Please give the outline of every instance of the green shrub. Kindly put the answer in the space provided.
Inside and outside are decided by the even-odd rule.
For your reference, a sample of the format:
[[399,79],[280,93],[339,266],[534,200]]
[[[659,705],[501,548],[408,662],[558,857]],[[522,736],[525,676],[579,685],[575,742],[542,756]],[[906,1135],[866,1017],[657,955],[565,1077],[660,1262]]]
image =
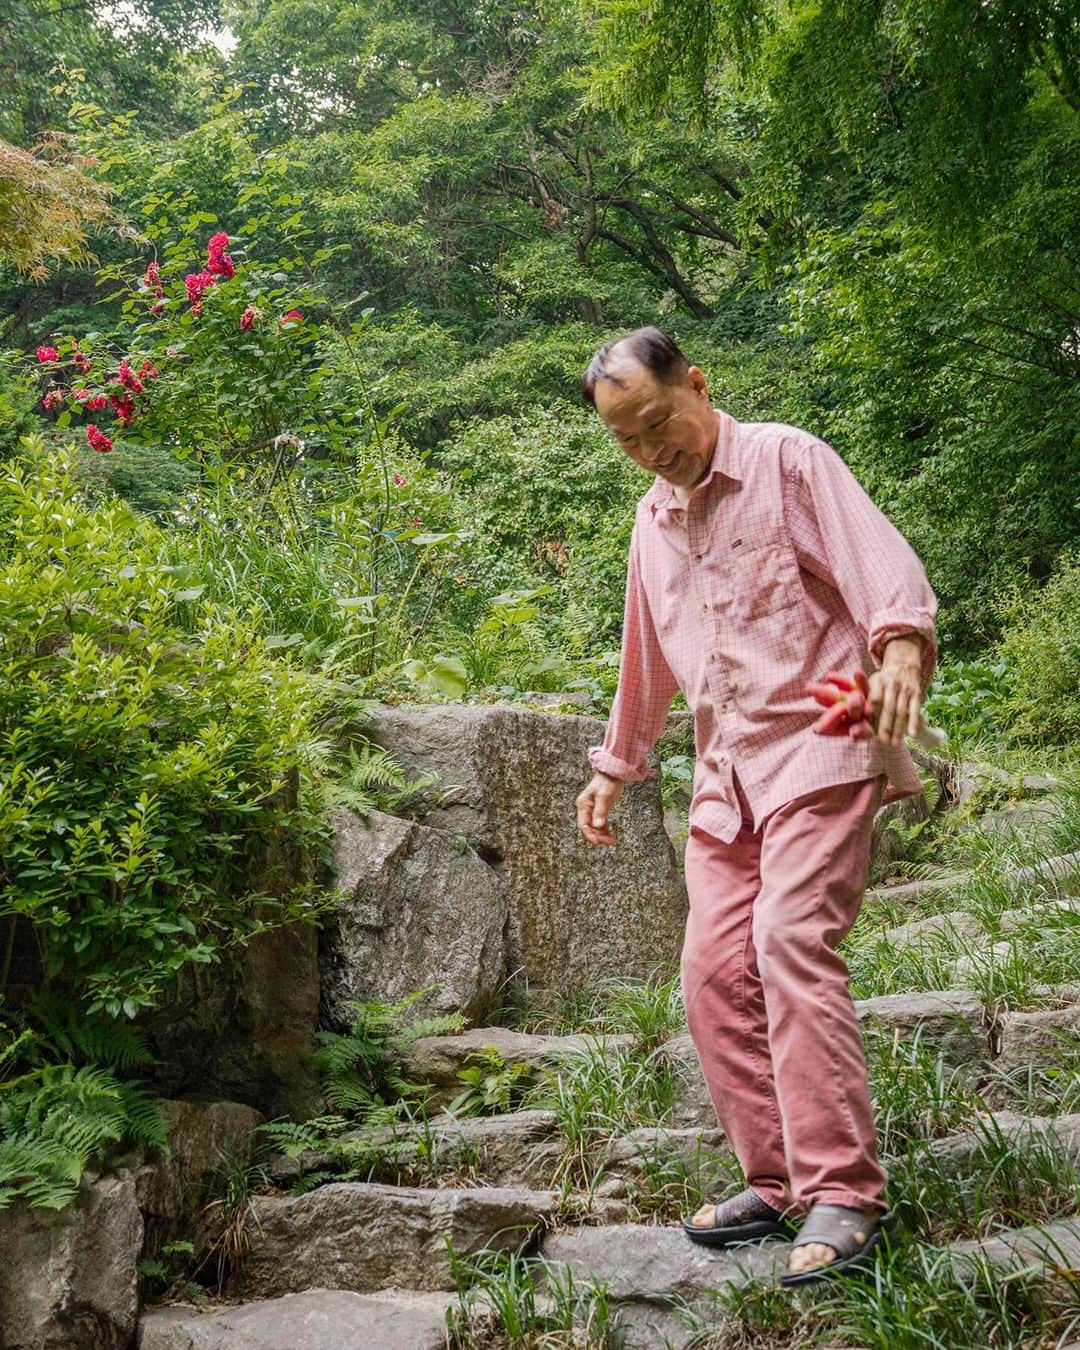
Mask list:
[[999,737],[1003,732],[1009,716],[1008,703],[1014,677],[1007,661],[944,659],[938,665],[926,702],[925,713],[927,721],[944,729],[951,741]]
[[1080,552],[1065,555],[1044,587],[1035,593],[1014,593],[1002,607],[1005,624],[998,651],[1014,672],[1008,706],[1012,719],[1010,732],[1019,742],[1060,745],[1080,738]]
[[[85,1011],[136,1016],[185,965],[209,962],[265,925],[311,916],[315,901],[305,890],[271,896],[262,894],[265,851],[287,831],[310,845],[321,831],[312,794],[282,791],[311,758],[320,694],[310,677],[276,659],[239,613],[215,609],[200,599],[200,587],[183,589],[162,561],[162,531],[115,500],[92,510],[77,498],[69,459],[47,457],[40,442],[26,442],[30,462],[9,467],[0,478],[0,870],[4,876],[0,913],[7,950],[18,924],[32,928],[46,985],[65,988]],[[7,961],[0,964],[0,989],[8,978]]]

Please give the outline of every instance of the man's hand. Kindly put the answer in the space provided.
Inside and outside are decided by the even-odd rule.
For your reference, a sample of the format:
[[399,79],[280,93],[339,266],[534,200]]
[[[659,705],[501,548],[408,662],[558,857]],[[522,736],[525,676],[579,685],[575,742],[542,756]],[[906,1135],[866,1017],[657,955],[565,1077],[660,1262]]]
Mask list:
[[876,736],[881,742],[902,745],[905,735],[914,737],[918,731],[921,713],[921,657],[922,639],[917,633],[892,639],[885,645],[881,669],[869,676],[871,713],[876,727]]
[[576,799],[577,824],[587,841],[594,846],[616,844],[617,840],[608,823],[609,814],[621,796],[626,783],[597,771],[588,784]]

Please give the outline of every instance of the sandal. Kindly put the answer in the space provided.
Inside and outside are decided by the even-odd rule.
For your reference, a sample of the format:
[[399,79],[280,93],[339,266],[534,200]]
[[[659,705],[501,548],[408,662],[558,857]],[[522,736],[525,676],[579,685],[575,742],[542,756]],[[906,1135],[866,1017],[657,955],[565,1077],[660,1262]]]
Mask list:
[[869,1257],[884,1241],[887,1228],[893,1220],[892,1210],[876,1216],[869,1216],[860,1210],[831,1204],[817,1204],[812,1207],[793,1245],[793,1249],[812,1244],[824,1244],[837,1252],[837,1256],[829,1262],[801,1271],[788,1271],[781,1274],[781,1285],[791,1287],[820,1282],[839,1274],[866,1274],[872,1267]]
[[756,1241],[773,1235],[793,1236],[795,1229],[783,1212],[775,1209],[754,1192],[750,1187],[737,1195],[714,1206],[713,1223],[708,1225],[693,1224],[686,1217],[682,1220],[684,1231],[692,1241],[710,1247],[723,1247],[739,1243]]

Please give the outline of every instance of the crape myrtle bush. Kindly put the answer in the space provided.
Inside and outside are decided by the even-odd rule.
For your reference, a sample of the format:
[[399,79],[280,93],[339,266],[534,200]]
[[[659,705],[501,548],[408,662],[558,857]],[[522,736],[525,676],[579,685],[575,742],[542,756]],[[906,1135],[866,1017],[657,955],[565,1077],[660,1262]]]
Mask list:
[[47,454],[40,437],[24,441],[24,459],[6,465],[0,479],[0,926],[7,944],[18,922],[32,926],[46,986],[66,988],[90,1012],[133,1016],[189,963],[207,963],[266,924],[312,917],[318,902],[305,888],[268,898],[253,891],[266,847],[288,831],[302,845],[313,845],[323,827],[303,786],[296,800],[282,786],[309,762],[320,695],[311,677],[275,658],[239,613],[215,608],[180,586],[163,559],[161,528],[114,500],[90,508],[77,496],[68,456]]

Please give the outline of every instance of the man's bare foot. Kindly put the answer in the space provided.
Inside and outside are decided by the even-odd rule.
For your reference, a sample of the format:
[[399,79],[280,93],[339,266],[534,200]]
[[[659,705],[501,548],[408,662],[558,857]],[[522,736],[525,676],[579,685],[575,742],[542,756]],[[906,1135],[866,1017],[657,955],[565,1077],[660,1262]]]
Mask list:
[[825,1265],[836,1259],[838,1252],[833,1248],[823,1244],[814,1243],[793,1249],[789,1257],[788,1268],[792,1273],[799,1273],[815,1267]]
[[[820,1266],[825,1266],[836,1260],[839,1254],[834,1247],[822,1243],[810,1243],[805,1245],[794,1247],[789,1255],[788,1271],[795,1274]],[[865,1230],[868,1235],[880,1216],[876,1209],[861,1210],[867,1226]],[[853,1214],[861,1211],[852,1210]]]

